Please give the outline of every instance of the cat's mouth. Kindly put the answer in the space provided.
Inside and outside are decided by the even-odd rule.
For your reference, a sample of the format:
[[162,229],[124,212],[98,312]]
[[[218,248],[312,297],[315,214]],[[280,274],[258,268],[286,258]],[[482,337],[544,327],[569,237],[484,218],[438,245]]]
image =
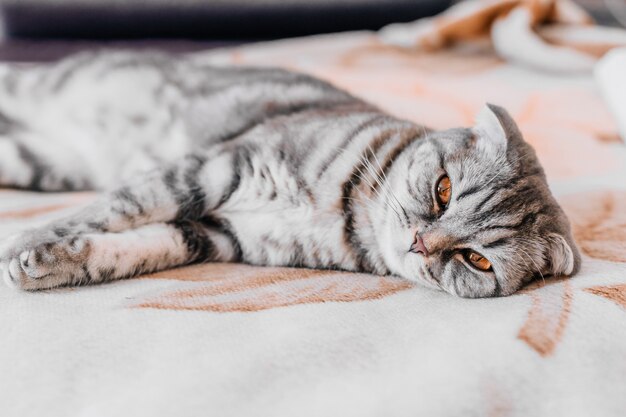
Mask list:
[[430,284],[434,285],[438,288],[441,288],[440,282],[434,276],[430,271],[427,262],[428,258],[430,254],[420,234],[415,230],[413,240],[409,248],[409,254],[414,256],[417,255],[423,255],[422,261],[419,266],[421,275],[424,280]]

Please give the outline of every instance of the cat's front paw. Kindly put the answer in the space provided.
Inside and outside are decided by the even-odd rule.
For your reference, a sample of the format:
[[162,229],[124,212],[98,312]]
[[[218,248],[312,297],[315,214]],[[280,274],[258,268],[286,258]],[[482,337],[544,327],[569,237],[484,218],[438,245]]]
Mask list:
[[30,248],[33,248],[45,243],[53,242],[59,240],[59,236],[50,228],[42,228],[29,230],[23,232],[0,240],[0,263],[4,266],[12,259],[18,257],[21,253]]
[[88,273],[86,269],[87,262],[91,247],[88,239],[79,237],[63,238],[55,242],[42,243],[26,249],[17,255],[2,261],[3,277],[8,286],[15,288],[29,290],[36,290],[56,287],[74,283],[79,283]]

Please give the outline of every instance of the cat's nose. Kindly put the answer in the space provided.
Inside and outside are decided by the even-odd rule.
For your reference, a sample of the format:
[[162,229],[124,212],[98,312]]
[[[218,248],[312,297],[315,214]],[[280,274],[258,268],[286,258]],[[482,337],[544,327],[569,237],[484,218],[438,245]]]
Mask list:
[[414,239],[409,251],[413,253],[420,253],[427,257],[429,256],[429,253],[421,237],[417,232]]

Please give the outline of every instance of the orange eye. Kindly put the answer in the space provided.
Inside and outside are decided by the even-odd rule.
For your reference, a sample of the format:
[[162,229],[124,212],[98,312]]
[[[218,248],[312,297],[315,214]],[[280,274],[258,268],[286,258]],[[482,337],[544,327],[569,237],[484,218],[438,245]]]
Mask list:
[[448,205],[451,197],[451,183],[449,178],[446,174],[439,179],[436,187],[438,204],[444,208]]
[[491,263],[483,256],[476,252],[471,251],[466,254],[466,260],[476,268],[482,271],[491,271],[492,267]]

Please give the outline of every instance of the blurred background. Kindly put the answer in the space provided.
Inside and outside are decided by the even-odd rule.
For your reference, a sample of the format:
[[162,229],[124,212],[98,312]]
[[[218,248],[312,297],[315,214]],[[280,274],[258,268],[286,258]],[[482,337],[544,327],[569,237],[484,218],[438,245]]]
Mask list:
[[188,51],[272,39],[351,30],[377,29],[391,22],[406,22],[439,13],[451,5],[451,0],[1,0],[1,11],[5,40],[0,52],[0,60],[46,60],[104,42],[123,47],[157,47],[176,52]]
[[[0,61],[42,61],[54,59],[82,49],[103,45],[134,48],[156,47],[174,52],[184,52],[264,40],[351,30],[375,30],[393,22],[406,22],[440,13],[456,1],[452,0],[0,0],[0,27],[4,35],[0,48]],[[611,10],[624,10],[625,0],[576,0],[600,22],[607,25],[620,25],[619,19]]]

